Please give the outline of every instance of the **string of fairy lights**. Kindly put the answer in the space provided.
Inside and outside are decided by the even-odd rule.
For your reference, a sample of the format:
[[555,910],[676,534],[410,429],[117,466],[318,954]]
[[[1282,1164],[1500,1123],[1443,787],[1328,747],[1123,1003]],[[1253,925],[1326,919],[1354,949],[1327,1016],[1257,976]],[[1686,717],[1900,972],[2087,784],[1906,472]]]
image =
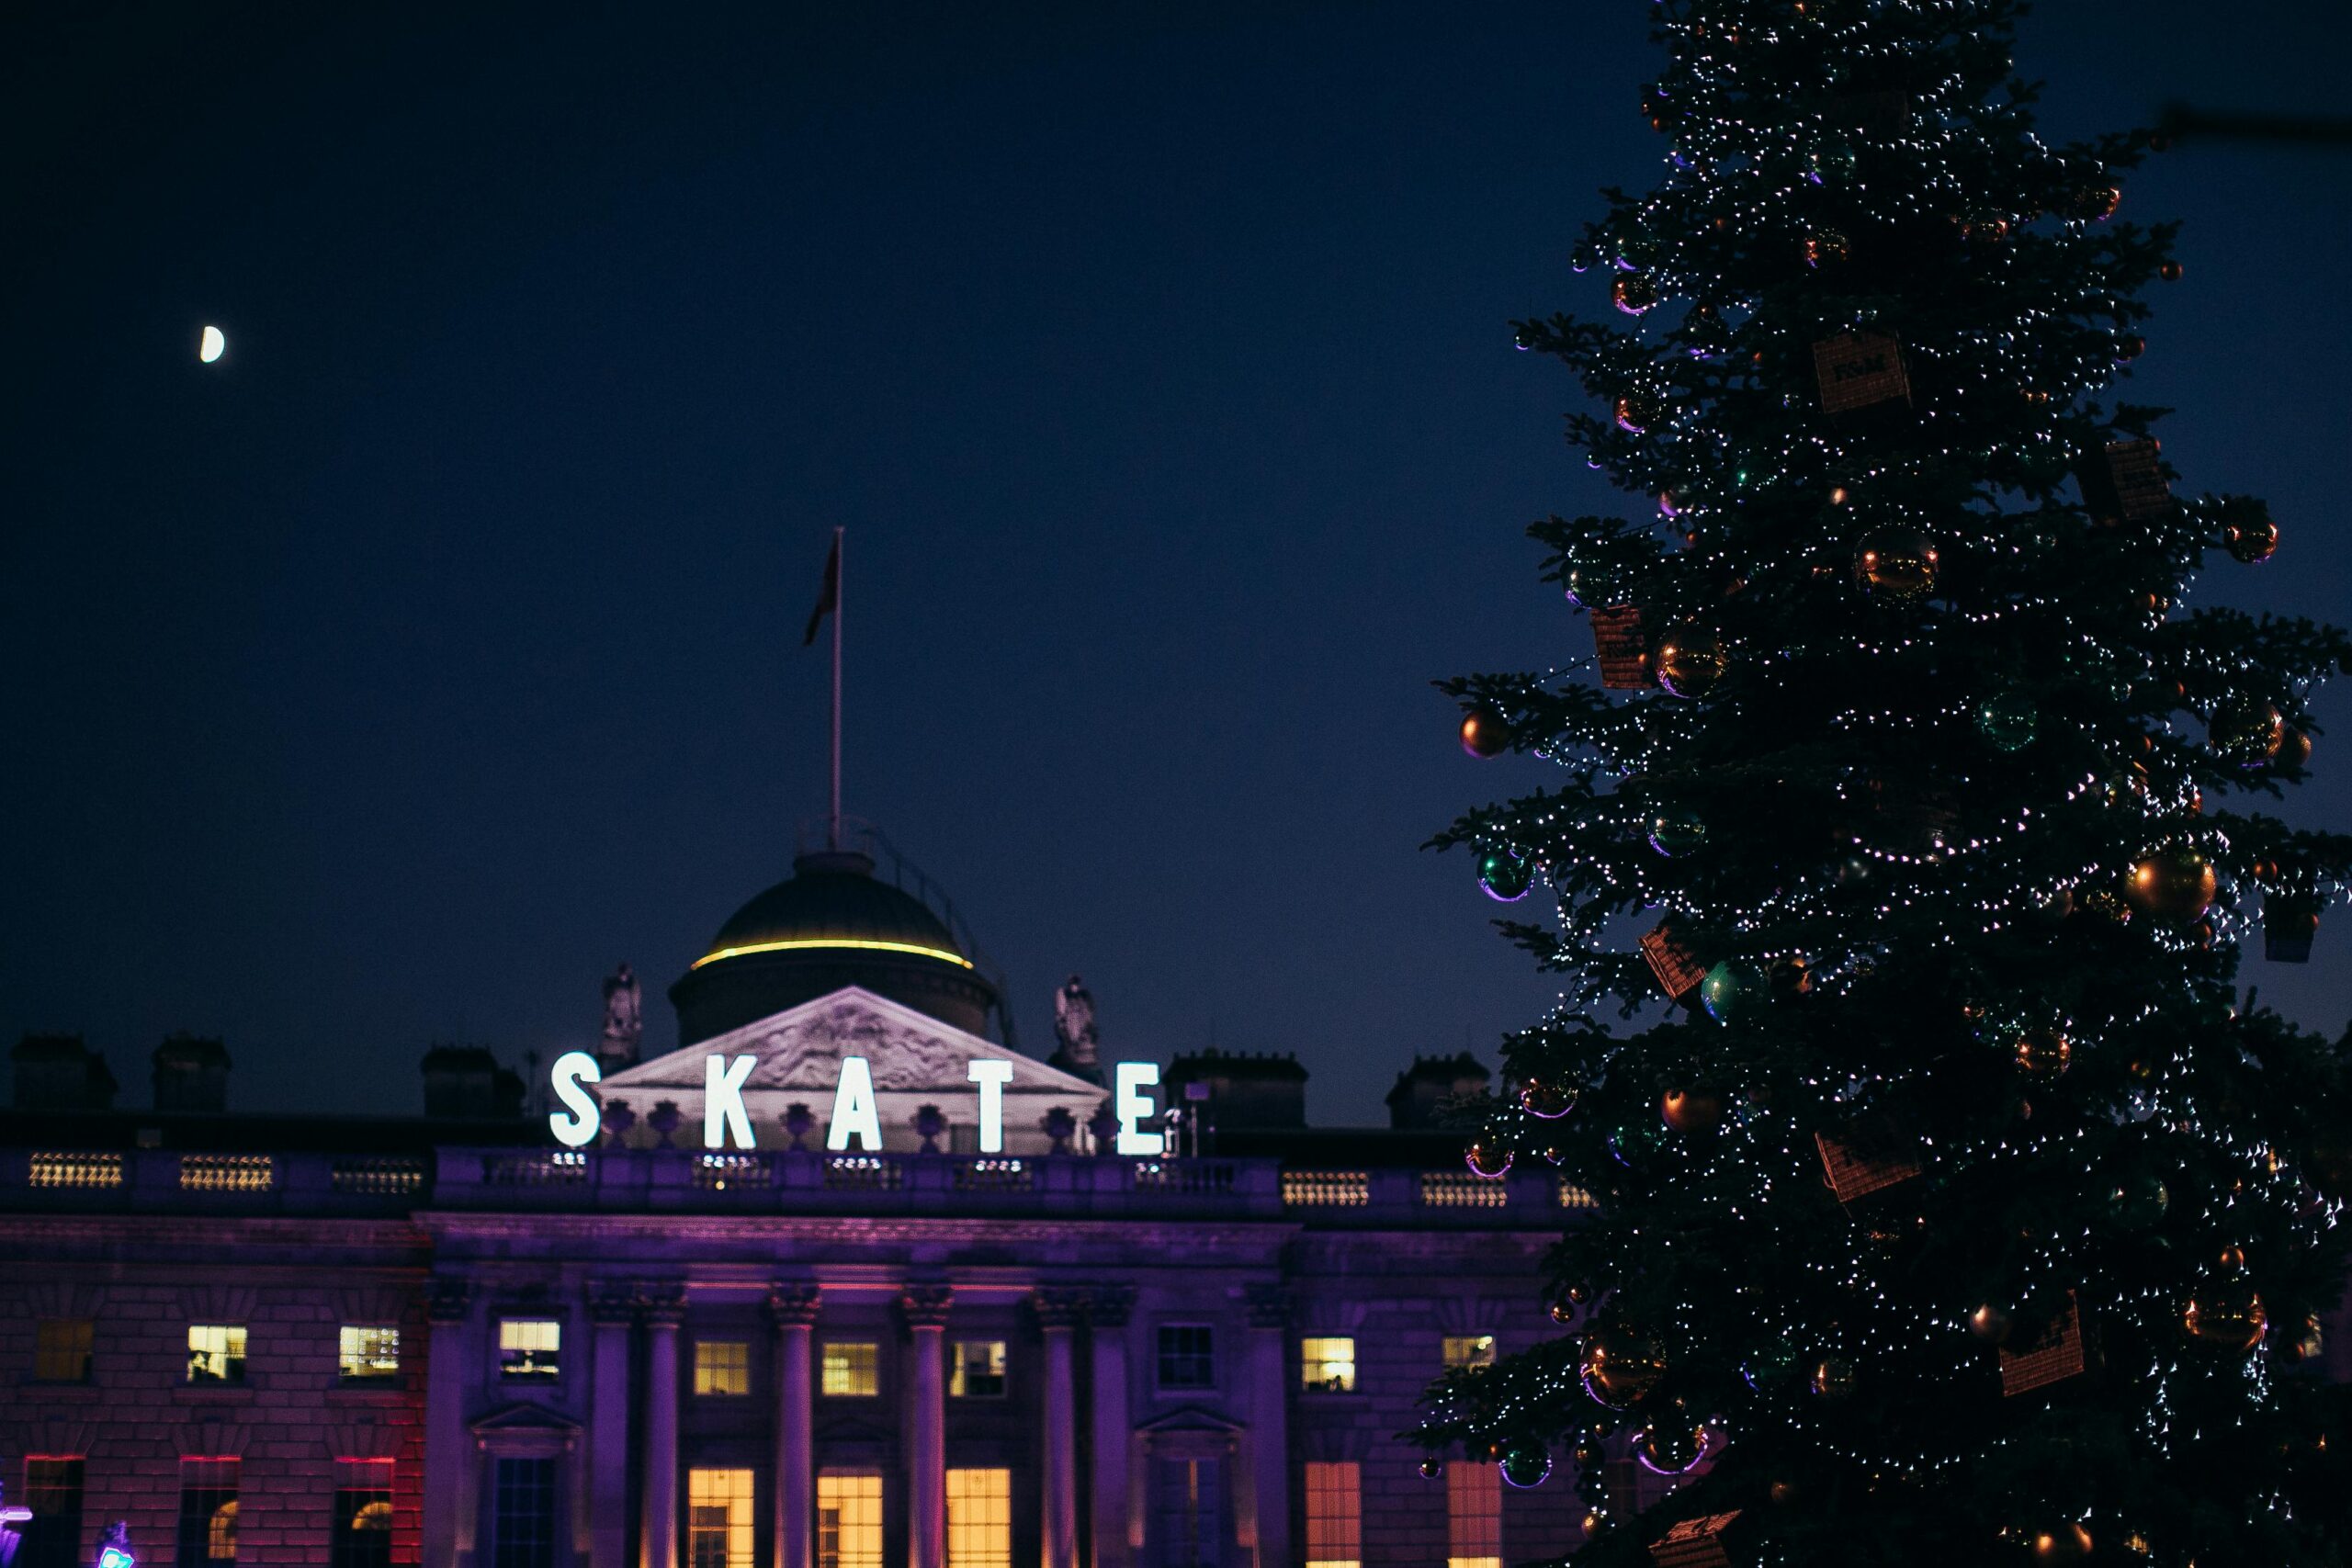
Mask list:
[[[1572,607],[1638,610],[1646,690],[1613,702],[1586,685],[1610,660],[1574,659],[1532,677],[1464,682],[1465,745],[1482,756],[1517,746],[1564,769],[1566,787],[1468,815],[1455,829],[1496,899],[1546,894],[1557,925],[1511,928],[1566,983],[1559,1008],[1506,1053],[1519,1079],[1469,1153],[1481,1176],[1540,1156],[1603,1201],[1562,1251],[1555,1313],[1569,1337],[1442,1383],[1424,1438],[1487,1450],[1513,1485],[1542,1484],[1562,1443],[1595,1533],[1616,1526],[1598,1462],[1611,1451],[1671,1478],[1765,1454],[1860,1477],[1867,1495],[1984,1485],[2038,1462],[2065,1424],[2030,1402],[1939,1421],[1935,1403],[1978,1400],[1994,1350],[2061,1327],[2116,1347],[2098,1398],[2150,1475],[2272,1426],[2317,1335],[2302,1276],[2340,1252],[2346,1198],[2316,1190],[2293,1107],[2242,1104],[2261,1052],[2309,1049],[2235,1003],[2234,952],[2346,897],[2352,845],[2206,803],[2301,780],[2315,682],[2352,655],[2338,634],[2182,605],[2211,549],[2259,562],[2278,542],[2258,503],[2210,496],[2109,506],[2061,487],[2145,433],[2149,412],[2094,402],[2145,351],[2143,285],[2180,277],[2165,230],[2116,221],[2143,141],[2053,147],[2036,135],[2007,56],[2015,0],[1658,0],[1653,8],[1668,62],[1643,107],[1671,141],[1659,184],[1589,227],[1570,265],[1603,284],[1621,326],[1559,319],[1521,325],[1517,346],[1566,359],[1606,412],[1567,421],[1590,466],[1656,508],[1649,518],[1538,525]],[[2168,1495],[2114,1498],[2057,1475],[2015,1489],[1987,1534],[2052,1562],[2109,1544],[2186,1568],[2199,1544]],[[1880,1208],[1849,1199],[1843,1227],[1822,1224],[1826,1128],[1860,1128],[1944,1092],[1951,1035],[2015,1073],[2003,1111],[1917,1117]],[[2000,1218],[1966,1205],[1997,1199],[2025,1212],[1998,1246],[2000,1293],[1979,1302],[1923,1298],[1907,1279],[1915,1249]],[[1655,959],[1626,951],[1634,916],[1712,944],[1688,1017],[1614,1036],[1588,1010],[1652,1003]],[[1880,335],[1901,368],[1901,421],[1828,418],[1825,343]],[[1932,975],[1966,998],[1962,1021],[1923,1019],[1898,1043],[1891,977]],[[1807,856],[1748,852],[1789,801],[1836,826]],[[2079,974],[2000,961],[2079,930],[2099,964]],[[2299,1528],[2285,1483],[2237,1495],[2249,1532]],[[1780,1514],[1750,1549],[1758,1562],[1804,1562],[1804,1523]],[[1887,276],[1887,246],[1935,254],[1933,283]],[[1847,1413],[1897,1386],[1909,1403],[1858,1424]],[[1725,1276],[1719,1247],[1763,1266]],[[1802,997],[1805,1039],[1776,1010]]]

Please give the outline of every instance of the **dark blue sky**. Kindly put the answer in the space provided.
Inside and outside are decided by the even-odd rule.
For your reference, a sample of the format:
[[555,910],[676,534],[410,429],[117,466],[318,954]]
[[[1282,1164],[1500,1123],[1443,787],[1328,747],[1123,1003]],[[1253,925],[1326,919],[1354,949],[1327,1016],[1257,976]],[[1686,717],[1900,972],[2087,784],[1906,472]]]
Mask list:
[[[1520,534],[1528,518],[1616,505],[1557,432],[1577,393],[1564,370],[1510,351],[1509,317],[1603,304],[1565,260],[1601,184],[1648,185],[1665,147],[1634,111],[1652,63],[1641,0],[1566,5],[736,7],[725,20],[622,5],[525,12],[122,6],[12,23],[0,60],[0,319],[9,348],[0,454],[0,1030],[84,1030],[143,1105],[148,1051],[180,1026],[227,1037],[239,1106],[413,1109],[415,1057],[435,1039],[551,1053],[592,1037],[602,975],[627,955],[659,992],[738,903],[786,871],[797,822],[823,807],[824,662],[797,645],[831,525],[849,527],[848,797],[944,883],[1010,973],[1027,1038],[1047,1037],[1049,987],[1077,968],[1096,989],[1109,1051],[1154,1057],[1205,1043],[1300,1053],[1317,1120],[1365,1120],[1411,1053],[1478,1046],[1542,1010],[1552,989],[1494,935],[1465,864],[1416,847],[1464,804],[1537,783],[1539,765],[1463,759],[1431,676],[1551,664],[1589,648]],[[2199,144],[2162,158],[2128,187],[2131,216],[2185,218],[2187,279],[2165,289],[2133,397],[2179,408],[2164,434],[2192,485],[2267,495],[2286,540],[2267,568],[2218,567],[2209,599],[2352,618],[2344,517],[2352,154]],[[2147,120],[2163,100],[2324,113],[2340,103],[2341,15],[2291,0],[2064,0],[2028,24],[2022,66],[2051,85],[2044,127],[2058,137]],[[2245,977],[2309,1023],[2343,1026],[2352,921],[2335,916],[2308,969],[2249,962]],[[2352,758],[2333,735],[2296,818],[2352,822]],[[197,364],[204,322],[228,331],[228,358]]]

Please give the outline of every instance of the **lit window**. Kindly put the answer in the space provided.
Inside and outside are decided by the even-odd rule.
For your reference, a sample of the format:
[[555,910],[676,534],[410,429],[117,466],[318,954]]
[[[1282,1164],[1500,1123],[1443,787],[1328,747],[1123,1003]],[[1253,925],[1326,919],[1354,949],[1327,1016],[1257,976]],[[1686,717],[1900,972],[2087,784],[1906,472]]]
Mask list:
[[1170,1325],[1159,1327],[1157,1337],[1157,1386],[1163,1390],[1209,1389],[1215,1386],[1214,1340],[1212,1329],[1207,1325]]
[[695,1343],[694,1392],[698,1396],[741,1396],[750,1393],[749,1350],[748,1342],[699,1340]]
[[1448,1552],[1447,1568],[1501,1568],[1500,1520],[1501,1505],[1499,1475],[1495,1466],[1482,1462],[1453,1461],[1447,1464]]
[[693,1469],[689,1472],[687,1531],[687,1568],[754,1568],[753,1472],[748,1469]]
[[1472,1336],[1468,1337],[1448,1337],[1443,1339],[1443,1364],[1447,1369],[1492,1365],[1496,1359],[1496,1341],[1493,1336]]
[[878,1348],[876,1343],[828,1341],[822,1347],[820,1372],[820,1392],[826,1396],[872,1397],[878,1393]]
[[1355,1387],[1355,1343],[1352,1337],[1308,1337],[1302,1340],[1302,1387],[1308,1392],[1351,1393]]
[[950,1371],[950,1395],[955,1397],[996,1398],[1005,1394],[1007,1348],[1004,1341],[959,1341],[954,1347],[954,1357]]
[[527,1381],[554,1378],[560,1373],[561,1325],[558,1320],[503,1318],[499,1321],[499,1364],[503,1380]]
[[1361,1568],[1361,1490],[1359,1464],[1353,1462],[1309,1462],[1304,1467],[1307,1568]]
[[94,1322],[81,1318],[44,1318],[37,1321],[34,1379],[48,1382],[86,1382],[90,1379],[94,1337]]
[[188,1330],[187,1381],[192,1383],[216,1383],[235,1384],[243,1382],[248,1332],[243,1325],[191,1325]]
[[1011,1471],[999,1469],[951,1469],[946,1472],[946,1568],[1012,1568]]
[[883,1568],[882,1477],[875,1473],[820,1472],[817,1478],[816,1523],[818,1568]]
[[558,1519],[556,1501],[557,1461],[549,1457],[496,1459],[492,1478],[493,1496],[490,1568],[556,1568]]
[[176,1563],[182,1568],[223,1568],[236,1562],[240,1461],[232,1459],[185,1459],[181,1461]]
[[393,1382],[399,1376],[399,1328],[391,1325],[341,1325],[339,1340],[339,1374],[344,1382]]
[[339,1461],[330,1546],[330,1568],[390,1568],[392,1558],[392,1460],[345,1460]]

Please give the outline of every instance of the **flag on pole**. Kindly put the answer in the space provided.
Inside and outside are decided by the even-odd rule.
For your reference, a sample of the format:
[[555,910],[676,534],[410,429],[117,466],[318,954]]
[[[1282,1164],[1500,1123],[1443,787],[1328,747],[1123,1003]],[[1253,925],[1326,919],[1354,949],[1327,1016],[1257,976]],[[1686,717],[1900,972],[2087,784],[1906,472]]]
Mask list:
[[840,585],[840,542],[837,535],[829,554],[825,566],[820,597],[808,621],[804,636],[804,647],[812,646],[824,620],[838,608]]

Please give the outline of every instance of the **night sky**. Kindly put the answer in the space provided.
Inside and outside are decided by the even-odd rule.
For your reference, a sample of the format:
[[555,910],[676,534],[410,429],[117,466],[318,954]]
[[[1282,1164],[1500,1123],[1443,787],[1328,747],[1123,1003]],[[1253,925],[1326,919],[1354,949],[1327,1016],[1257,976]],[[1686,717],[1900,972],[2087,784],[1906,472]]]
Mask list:
[[[1411,1054],[1479,1048],[1541,1011],[1554,989],[1495,934],[1464,858],[1418,848],[1462,807],[1540,782],[1541,763],[1466,760],[1432,676],[1552,665],[1590,649],[1521,532],[1535,515],[1623,509],[1558,434],[1579,393],[1563,368],[1511,351],[1510,318],[1605,303],[1565,261],[1604,183],[1646,187],[1665,150],[1634,108],[1653,63],[1641,0],[1507,6],[481,7],[20,6],[0,37],[1,641],[0,1031],[83,1031],[143,1106],[149,1051],[175,1028],[226,1037],[236,1108],[414,1111],[421,1051],[447,1040],[548,1055],[594,1038],[601,977],[624,956],[647,978],[650,1048],[674,1042],[666,988],[734,907],[787,872],[797,825],[823,809],[825,660],[798,645],[831,527],[847,526],[847,799],[944,884],[1010,977],[1025,1044],[1050,1041],[1050,988],[1075,968],[1098,994],[1107,1054],[1156,1059],[1202,1044],[1299,1053],[1318,1122],[1367,1121]],[[2215,559],[2204,600],[2352,619],[2344,515],[2352,152],[2203,142],[2160,158],[2126,186],[2129,216],[2188,221],[2132,398],[2178,408],[2162,433],[2190,486],[2267,495],[2286,542],[2260,570]],[[2023,40],[2053,138],[2148,121],[2162,102],[2324,114],[2341,103],[2342,11],[2294,0],[2052,0]],[[2352,1010],[2352,919],[2336,912],[2305,969],[2250,960],[2243,976],[2301,1021],[2335,1031]],[[2352,825],[2342,691],[2293,820]],[[229,333],[224,360],[197,362],[205,322]]]

